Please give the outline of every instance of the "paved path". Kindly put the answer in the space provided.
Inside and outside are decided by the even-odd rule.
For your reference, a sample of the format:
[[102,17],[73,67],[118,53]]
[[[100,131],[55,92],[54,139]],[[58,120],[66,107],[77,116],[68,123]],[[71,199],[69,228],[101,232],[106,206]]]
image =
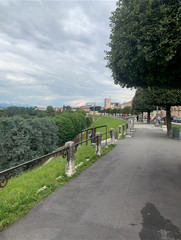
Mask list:
[[58,189],[37,205],[25,216],[5,230],[0,233],[0,240],[135,240],[139,239],[144,240],[177,240],[181,238],[181,141],[173,140],[166,137],[164,132],[159,129],[152,127],[142,129],[140,125],[136,125],[137,129],[132,138],[127,138],[122,141],[118,141],[116,147],[109,153],[103,157],[77,177],[62,187]]

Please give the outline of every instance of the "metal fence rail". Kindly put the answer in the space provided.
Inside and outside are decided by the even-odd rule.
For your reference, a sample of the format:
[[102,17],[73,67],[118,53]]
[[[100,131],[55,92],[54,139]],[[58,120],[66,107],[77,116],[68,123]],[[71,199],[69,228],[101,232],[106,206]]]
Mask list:
[[[56,157],[61,156],[65,158],[67,153],[67,147],[64,147],[60,149],[51,153],[47,154],[29,161],[26,162],[10,168],[0,172],[0,188],[4,188],[7,184],[8,183],[8,179],[13,175],[13,171],[15,171],[15,170],[23,167],[26,166],[33,164],[38,164],[50,157]],[[82,146],[82,143],[86,143],[86,146],[89,140],[90,142],[93,138],[95,143],[97,142],[97,136],[92,136],[92,138],[88,138],[88,135],[86,135],[86,140],[75,142],[75,153],[80,143]],[[107,137],[110,132],[111,131],[107,131],[107,125],[103,125],[95,128],[93,129],[96,129],[104,127],[106,128],[106,132],[101,135],[106,135],[106,146],[107,144]],[[94,128],[90,128],[85,130],[87,133],[90,129],[91,130]],[[79,141],[79,138],[78,139]]]

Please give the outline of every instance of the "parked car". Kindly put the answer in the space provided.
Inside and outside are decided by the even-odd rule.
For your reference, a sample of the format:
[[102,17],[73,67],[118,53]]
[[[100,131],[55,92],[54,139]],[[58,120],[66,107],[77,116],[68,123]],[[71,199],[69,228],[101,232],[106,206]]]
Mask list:
[[173,117],[173,118],[172,122],[179,123],[181,123],[181,117],[177,116],[178,117]]

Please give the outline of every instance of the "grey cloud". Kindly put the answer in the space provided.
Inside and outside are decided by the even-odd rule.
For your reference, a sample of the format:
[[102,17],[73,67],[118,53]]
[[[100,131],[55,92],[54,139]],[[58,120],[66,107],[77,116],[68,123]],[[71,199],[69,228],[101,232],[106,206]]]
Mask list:
[[109,91],[120,91],[114,94],[118,100],[118,94],[124,92],[115,86],[111,77],[111,73],[105,67],[104,52],[109,35],[109,20],[110,12],[115,8],[115,1],[8,1],[4,5],[0,0],[0,73],[0,90],[3,91],[0,95],[0,102],[14,100],[37,105],[56,105],[60,106],[69,102],[74,102],[95,98],[99,104],[103,103],[103,99]]

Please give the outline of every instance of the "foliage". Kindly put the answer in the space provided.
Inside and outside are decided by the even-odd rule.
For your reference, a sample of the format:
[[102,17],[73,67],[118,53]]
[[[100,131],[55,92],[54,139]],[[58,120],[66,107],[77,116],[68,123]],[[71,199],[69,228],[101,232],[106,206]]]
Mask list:
[[[63,185],[70,180],[75,177],[86,168],[96,161],[99,157],[95,155],[95,148],[90,146],[83,146],[79,147],[75,155],[75,163],[76,165],[81,162],[85,162],[82,166],[76,169],[76,174],[72,177],[68,179],[65,175],[65,160],[61,157],[55,158],[49,163],[38,167],[28,171],[16,177],[12,177],[8,182],[7,186],[0,190],[0,230],[8,226],[18,219],[24,215],[29,211],[31,207],[55,190],[57,188]],[[107,147],[102,147],[104,155],[112,149],[115,145],[111,145]],[[36,191],[44,186],[48,187],[46,190],[39,193]],[[59,180],[55,179],[60,176],[62,176]],[[89,157],[89,161],[85,160]]]
[[107,51],[107,57],[108,62],[107,66],[112,70],[112,75],[116,84],[119,84],[124,87],[149,87],[147,86],[166,88],[181,88],[181,70],[180,66],[181,58],[181,20],[181,8],[180,1],[176,0],[119,0],[117,3],[117,7],[110,18],[111,25],[110,44],[109,42],[110,51]]
[[69,111],[67,112],[71,111],[71,106],[67,105],[68,106],[63,105],[63,111]]
[[102,113],[114,114],[118,113],[127,114],[131,114],[132,110],[132,107],[131,106],[127,106],[123,108],[112,109],[110,108],[99,111]]
[[58,143],[60,146],[64,144],[66,142],[71,140],[86,127],[86,115],[84,111],[82,110],[78,110],[74,112],[63,112],[63,113],[59,115],[54,117],[53,119],[55,122],[58,128],[58,139],[59,139]]
[[55,124],[52,120],[48,119],[33,119],[23,120],[19,117],[14,117],[10,118],[1,118],[0,121],[0,170],[3,170],[9,168],[27,161],[39,156],[41,156],[47,153],[52,151],[56,149],[57,143],[57,128]]
[[148,89],[139,88],[136,90],[135,97],[134,95],[132,106],[134,114],[135,113],[140,113],[153,111],[156,107],[156,106],[152,104],[153,100],[152,94],[148,94]]
[[[136,94],[133,100],[133,107],[134,109],[138,109],[139,106],[138,106],[140,102],[141,102],[143,109],[141,109],[146,111],[146,107],[148,108],[147,110],[153,110],[153,106],[159,106],[166,110],[167,116],[167,132],[169,136],[171,133],[171,124],[170,107],[172,106],[181,105],[181,90],[169,90],[157,88],[152,88],[148,87],[150,88],[144,89],[139,88],[136,92]],[[143,103],[142,101],[143,99]]]
[[46,116],[55,116],[56,115],[56,111],[54,110],[52,106],[48,106],[46,110]]

